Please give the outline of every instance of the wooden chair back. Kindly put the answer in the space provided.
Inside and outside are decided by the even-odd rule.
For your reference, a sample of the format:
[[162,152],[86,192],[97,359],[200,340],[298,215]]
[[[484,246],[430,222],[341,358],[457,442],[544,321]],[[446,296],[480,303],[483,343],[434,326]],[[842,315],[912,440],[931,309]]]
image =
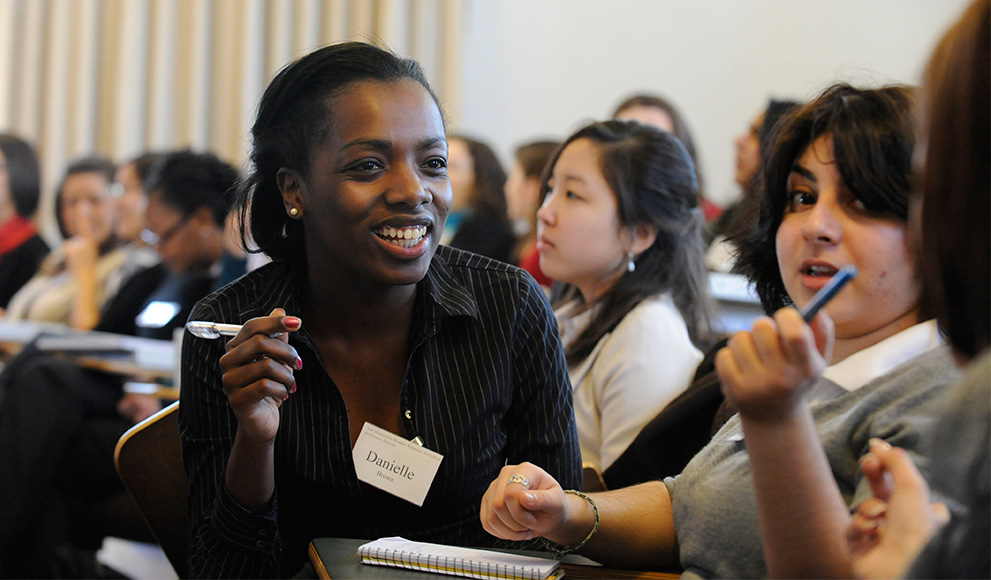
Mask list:
[[126,431],[117,443],[115,451],[115,462],[117,470],[126,488],[137,504],[151,532],[161,547],[180,578],[188,577],[189,537],[189,522],[187,512],[187,481],[181,458],[177,418],[178,402],[175,402]]

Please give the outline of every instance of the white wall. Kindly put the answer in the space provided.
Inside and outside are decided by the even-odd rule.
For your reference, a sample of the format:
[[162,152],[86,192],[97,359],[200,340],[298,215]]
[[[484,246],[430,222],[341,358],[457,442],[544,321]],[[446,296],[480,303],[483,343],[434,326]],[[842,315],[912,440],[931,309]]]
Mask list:
[[923,66],[936,40],[967,4],[967,0],[589,0],[466,0],[461,110],[451,121],[452,129],[488,139],[507,162],[517,143],[541,136],[563,138],[586,121],[607,116],[623,97],[638,91],[659,92],[675,102],[693,130],[708,195],[718,202],[737,194],[731,178],[734,160],[733,137],[745,128],[769,97],[807,99],[836,79],[877,84],[892,82],[917,83]]

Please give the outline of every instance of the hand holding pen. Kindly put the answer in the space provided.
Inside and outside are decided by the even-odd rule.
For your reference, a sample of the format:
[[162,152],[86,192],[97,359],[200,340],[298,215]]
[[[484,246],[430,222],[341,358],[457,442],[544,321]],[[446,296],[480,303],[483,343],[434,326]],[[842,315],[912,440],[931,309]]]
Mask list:
[[238,421],[238,437],[259,444],[272,442],[278,431],[280,417],[279,408],[297,388],[294,372],[302,368],[302,362],[296,350],[288,342],[288,333],[298,331],[302,323],[298,317],[285,315],[284,309],[274,309],[271,315],[252,319],[239,328],[234,325],[214,325],[206,331],[204,325],[193,325],[189,330],[199,336],[214,337],[234,332],[234,337],[225,346],[226,353],[219,360],[225,392]]
[[816,316],[819,310],[855,276],[856,270],[852,265],[841,269],[810,301],[800,312],[792,308],[784,308],[775,313],[774,318],[763,318],[756,320],[751,331],[733,334],[726,347],[717,354],[715,363],[727,399],[746,417],[774,420],[786,416],[789,411],[803,405],[803,395],[821,376],[831,357],[833,337],[833,324],[828,316]]

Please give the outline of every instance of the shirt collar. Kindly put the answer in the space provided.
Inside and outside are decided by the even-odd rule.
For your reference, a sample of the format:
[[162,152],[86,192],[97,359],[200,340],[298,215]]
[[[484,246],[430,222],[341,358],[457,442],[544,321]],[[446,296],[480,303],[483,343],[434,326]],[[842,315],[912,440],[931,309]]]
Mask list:
[[912,326],[867,348],[862,350],[827,368],[823,373],[823,377],[837,384],[847,391],[853,392],[875,379],[890,372],[902,364],[926,352],[942,345],[944,341],[939,333],[935,320],[929,320]]
[[[448,261],[452,254],[442,245],[436,253],[424,278],[418,283],[416,320],[422,321],[422,327],[427,336],[435,334],[440,319],[453,316],[463,316],[478,317],[478,304]],[[267,316],[274,307],[285,308],[288,313],[299,312],[299,301],[295,290],[302,287],[304,275],[299,264],[273,263],[258,269],[269,272],[263,277],[269,282],[257,291],[257,295],[267,297],[264,304],[257,302],[241,313],[241,320],[259,316]]]

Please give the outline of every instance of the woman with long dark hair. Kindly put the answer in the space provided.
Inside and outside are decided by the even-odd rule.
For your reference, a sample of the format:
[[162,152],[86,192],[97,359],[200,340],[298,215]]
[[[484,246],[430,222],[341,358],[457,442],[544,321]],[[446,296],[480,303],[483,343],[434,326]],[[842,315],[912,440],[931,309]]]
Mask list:
[[545,175],[543,204],[538,212],[537,240],[541,269],[551,278],[566,284],[555,304],[575,396],[575,412],[584,463],[603,471],[631,442],[642,426],[687,387],[712,337],[711,311],[702,256],[702,217],[698,205],[694,169],[685,148],[673,135],[635,122],[609,121],[588,126],[569,137],[551,160]]

